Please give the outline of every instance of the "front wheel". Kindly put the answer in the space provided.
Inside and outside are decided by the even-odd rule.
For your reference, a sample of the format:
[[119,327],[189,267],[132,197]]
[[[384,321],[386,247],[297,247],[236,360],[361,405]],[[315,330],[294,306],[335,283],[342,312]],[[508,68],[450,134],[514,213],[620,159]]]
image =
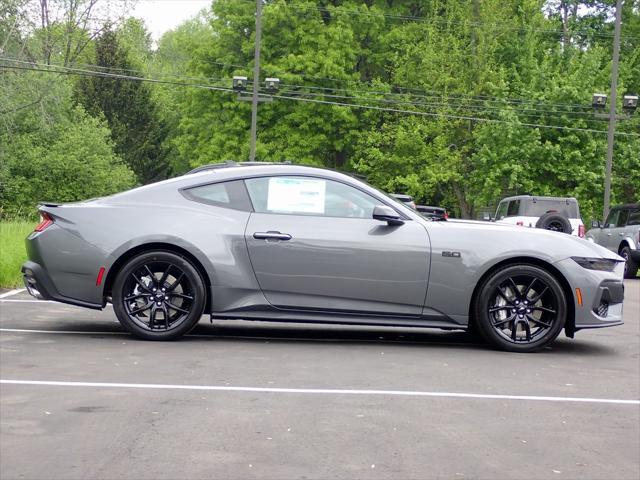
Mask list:
[[492,273],[481,285],[474,303],[474,318],[479,331],[487,341],[500,349],[515,352],[530,352],[538,350],[550,344],[559,334],[565,324],[567,312],[567,300],[560,284],[552,275],[542,268],[529,264],[508,266]]
[[203,280],[194,266],[185,258],[171,252],[163,251],[153,251],[138,255],[127,262],[120,271],[115,280],[112,291],[113,304],[116,315],[121,324],[134,335],[140,338],[150,340],[170,340],[180,337],[192,329],[201,317],[205,303],[205,288]]
[[624,278],[635,278],[637,275],[639,266],[631,257],[631,249],[626,245],[620,250],[620,255],[625,259],[625,263]]

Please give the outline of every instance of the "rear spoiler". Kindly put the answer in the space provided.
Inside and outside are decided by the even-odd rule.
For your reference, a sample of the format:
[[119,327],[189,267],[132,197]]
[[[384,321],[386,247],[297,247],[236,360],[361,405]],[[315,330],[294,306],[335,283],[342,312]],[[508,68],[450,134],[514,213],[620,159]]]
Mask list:
[[62,204],[64,203],[59,203],[49,202],[41,201],[43,202],[38,202],[39,206],[50,207],[56,207],[64,205]]

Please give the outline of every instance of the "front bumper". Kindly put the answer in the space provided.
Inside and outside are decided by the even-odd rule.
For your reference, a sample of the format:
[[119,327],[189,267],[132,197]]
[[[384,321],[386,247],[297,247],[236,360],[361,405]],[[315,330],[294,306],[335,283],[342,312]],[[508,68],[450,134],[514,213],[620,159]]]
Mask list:
[[640,263],[640,249],[632,249],[634,250],[630,250],[630,256],[633,262],[638,263]]
[[[621,325],[623,324],[623,309],[624,287],[623,281],[624,263],[620,262],[615,268],[613,272],[605,272],[585,269],[569,258],[556,264],[561,270],[571,287],[574,301],[575,321],[573,331],[590,328],[598,328]],[[580,292],[578,296],[578,288]]]
[[36,262],[30,261],[26,261],[21,268],[23,275],[23,280],[28,293],[38,299],[45,300],[51,300],[69,304],[79,306],[95,309],[102,309],[104,305],[91,303],[63,296],[58,291],[44,268]]

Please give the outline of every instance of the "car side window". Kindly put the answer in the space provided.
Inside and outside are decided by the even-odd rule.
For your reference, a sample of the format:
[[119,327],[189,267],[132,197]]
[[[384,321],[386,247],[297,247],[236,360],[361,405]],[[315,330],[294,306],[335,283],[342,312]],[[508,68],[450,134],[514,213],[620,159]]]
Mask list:
[[242,180],[221,182],[184,189],[182,192],[184,196],[191,200],[216,206],[246,211],[252,211],[251,203],[248,196],[246,189]]
[[501,202],[498,207],[496,213],[496,218],[497,220],[501,220],[506,216],[508,207],[508,202]]
[[627,226],[629,226],[640,225],[640,209],[636,208],[637,209],[630,209],[629,214],[627,222]]
[[509,202],[509,204],[507,214],[507,216],[518,216],[519,214],[520,204],[520,200],[513,200]]
[[626,209],[620,211],[620,215],[618,219],[618,224],[616,224],[620,227],[624,227],[627,223],[629,215],[629,211],[630,210]]
[[255,212],[263,213],[286,214],[354,218],[372,218],[373,210],[375,206],[381,203],[373,197],[351,186],[327,179],[309,177],[281,176],[246,179],[245,181]]
[[604,225],[606,229],[607,228],[615,228],[618,224],[618,220],[620,212],[620,210],[611,210]]

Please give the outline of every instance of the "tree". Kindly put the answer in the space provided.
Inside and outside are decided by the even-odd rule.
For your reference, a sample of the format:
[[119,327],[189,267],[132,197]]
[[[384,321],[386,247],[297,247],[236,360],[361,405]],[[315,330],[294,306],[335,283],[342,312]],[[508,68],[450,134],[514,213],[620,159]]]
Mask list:
[[[90,114],[97,117],[104,117],[109,125],[116,150],[125,162],[135,173],[139,181],[144,184],[166,178],[170,169],[163,144],[166,133],[165,127],[159,116],[148,85],[141,81],[99,75],[84,77],[78,83],[77,98]],[[117,31],[107,29],[97,39],[95,45],[96,56],[95,63],[105,74],[130,75],[135,67],[129,59],[127,50],[119,44]]]
[[60,81],[52,83],[36,73],[27,73],[20,77],[21,83],[30,87],[21,92],[17,87],[13,91],[17,103],[24,103],[31,95],[31,88],[44,85],[52,91],[38,101],[37,108],[31,107],[2,112],[3,119],[12,126],[11,130],[0,130],[0,218],[34,216],[36,204],[40,201],[52,201],[69,202],[107,195],[130,188],[135,184],[135,176],[114,152],[109,130],[104,123],[90,116],[72,101],[71,84]]

